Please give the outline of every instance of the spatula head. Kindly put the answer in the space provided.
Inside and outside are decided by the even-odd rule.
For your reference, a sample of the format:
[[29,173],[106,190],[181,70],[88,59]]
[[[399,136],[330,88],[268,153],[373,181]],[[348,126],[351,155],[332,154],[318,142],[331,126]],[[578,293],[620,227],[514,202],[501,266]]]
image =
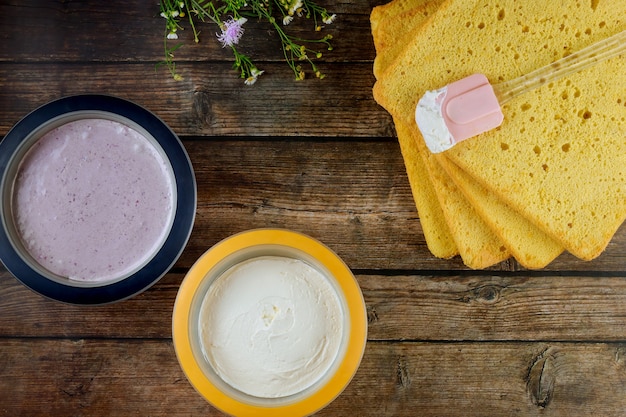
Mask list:
[[504,117],[497,98],[492,86],[483,74],[474,74],[434,91],[427,91],[416,106],[415,119],[429,149],[434,153],[443,152],[461,141],[465,140],[500,126]]

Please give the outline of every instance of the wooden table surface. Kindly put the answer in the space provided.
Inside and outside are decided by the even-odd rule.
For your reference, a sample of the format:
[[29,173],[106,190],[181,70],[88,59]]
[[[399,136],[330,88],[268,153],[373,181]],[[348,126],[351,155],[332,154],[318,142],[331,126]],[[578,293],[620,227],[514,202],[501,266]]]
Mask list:
[[232,56],[212,38],[215,28],[207,25],[202,43],[194,45],[189,31],[183,33],[184,46],[176,54],[183,81],[177,82],[155,66],[162,58],[164,28],[157,1],[85,0],[3,0],[0,5],[0,135],[4,135],[22,117],[40,105],[63,96],[82,93],[108,93],[137,102],[160,116],[182,139],[195,168],[199,192],[196,222],[188,246],[172,270],[155,286],[128,301],[99,307],[71,306],[48,300],[24,287],[4,269],[0,269],[0,416],[222,416],[192,389],[178,365],[171,340],[171,314],[178,287],[191,264],[212,245],[237,232],[260,227],[280,227],[302,232],[321,240],[347,262],[362,288],[369,319],[368,340],[361,366],[347,389],[318,416],[616,416],[626,414],[626,229],[622,226],[603,255],[587,263],[564,254],[542,271],[528,271],[512,260],[480,272],[467,269],[458,257],[448,260],[434,258],[426,247],[390,116],[372,98],[374,51],[368,15],[381,0],[321,1],[339,18],[325,30],[333,34],[333,49],[318,62],[326,77],[295,82],[275,38],[262,24],[247,23],[248,48],[266,72],[253,87],[246,86],[232,69]]

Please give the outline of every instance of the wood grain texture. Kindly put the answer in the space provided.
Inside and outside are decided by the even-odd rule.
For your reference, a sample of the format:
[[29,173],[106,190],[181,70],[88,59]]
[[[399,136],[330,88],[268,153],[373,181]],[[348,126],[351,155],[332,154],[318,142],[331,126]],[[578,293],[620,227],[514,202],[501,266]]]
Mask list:
[[[0,13],[3,23],[18,29],[3,31],[0,35],[0,40],[4,46],[0,50],[0,61],[54,62],[126,62],[139,61],[158,62],[163,60],[165,20],[159,16],[158,0],[133,4],[120,0],[110,0],[106,2],[88,1],[4,1],[0,5]],[[363,0],[356,2],[317,2],[326,5],[331,13],[339,14],[339,18],[332,25],[323,25],[323,30],[317,33],[312,19],[295,19],[284,31],[296,37],[306,39],[318,39],[328,34],[332,35],[333,51],[317,49],[324,54],[321,62],[371,61],[374,57],[373,41],[370,35],[369,16],[370,4]],[[211,22],[201,23],[197,26],[200,32],[200,42],[195,44],[190,24],[184,18],[181,22],[182,29],[178,33],[180,39],[167,43],[171,47],[179,43],[184,46],[176,51],[176,61],[181,62],[207,62],[232,60],[232,53],[218,42],[215,32],[219,32],[219,28]],[[259,62],[283,61],[283,53],[275,30],[265,22],[250,19],[245,25],[245,43],[241,43],[241,51],[248,54]],[[103,42],[103,37],[109,36],[109,42]]]
[[[194,259],[215,242],[216,237],[227,237],[230,233],[258,227],[280,227],[298,230],[320,239],[334,250],[354,269],[428,270],[433,269],[466,269],[458,257],[451,260],[434,259],[425,245],[397,141],[387,140],[352,140],[345,142],[293,138],[279,141],[212,140],[206,141],[186,141],[185,146],[189,149],[198,179],[199,201],[197,222],[188,248],[181,261],[181,266],[189,266],[188,254]],[[566,254],[558,258],[545,270],[560,271],[625,271],[626,228],[622,228],[604,254],[594,261],[584,262]],[[496,265],[492,270],[521,270],[520,266],[513,260]]]
[[[626,281],[621,277],[607,278],[580,276],[464,276],[403,275],[356,275],[363,293],[368,314],[368,340],[373,341],[393,341],[468,342],[475,341],[614,342],[626,340]],[[63,304],[47,300],[27,289],[7,273],[0,274],[0,337],[74,338],[116,338],[120,339],[171,338],[171,316],[177,291],[184,274],[170,273],[151,289],[125,302],[88,308]]]
[[[136,102],[157,114],[181,137],[195,168],[198,186],[197,218],[189,244],[172,270],[152,288],[122,303],[87,308],[53,302],[31,292],[0,266],[0,416],[223,416],[194,391],[179,368],[171,340],[171,318],[177,291],[189,267],[208,247],[237,232],[260,227],[280,227],[302,232],[322,241],[338,254],[353,271],[364,294],[368,317],[368,342],[362,364],[347,390],[317,416],[623,416],[626,405],[626,229],[622,226],[601,257],[586,263],[564,253],[542,271],[527,271],[511,260],[484,271],[469,271],[457,257],[449,260],[434,259],[426,247],[390,116],[372,98],[374,47],[368,28],[371,9],[387,0],[321,0],[339,19],[323,30],[334,35],[333,49],[318,61],[327,78],[295,82],[272,32],[258,22],[247,22],[245,52],[254,53],[265,73],[251,89],[232,70],[232,55],[213,40],[214,27],[204,26],[202,43],[193,45],[188,28],[180,34],[186,45],[177,52],[178,68],[186,79],[175,83],[158,64],[163,55],[163,20],[158,15],[158,1],[144,2],[81,0],[6,0],[0,4],[0,108],[0,135],[5,135],[20,118],[44,103],[67,95],[86,93],[113,94]],[[298,35],[310,32],[307,23],[291,27]]]
[[[626,406],[626,345],[619,343],[578,344],[574,343],[465,343],[439,344],[400,342],[369,342],[359,370],[342,395],[316,415],[323,416],[416,416],[522,416],[543,415],[560,416],[583,415],[621,416]],[[11,354],[0,356],[0,390],[4,400],[0,406],[0,416],[61,415],[86,416],[99,415],[188,415],[223,416],[193,390],[175,361],[175,353],[170,340],[128,340],[124,342],[98,339],[51,340],[45,339],[0,339],[0,349]]]
[[[201,63],[184,63],[177,66],[186,79],[179,82],[172,80],[165,72],[155,69],[155,63],[42,63],[35,65],[28,63],[6,63],[0,75],[0,105],[4,113],[0,121],[0,133],[4,134],[25,115],[41,105],[64,96],[78,94],[112,94],[135,102],[158,114],[178,135],[273,136],[362,137],[390,137],[394,132],[390,117],[372,98],[371,89],[374,82],[370,63],[344,63],[328,66],[325,80],[313,78],[299,82],[294,80],[292,71],[284,63],[268,63],[263,69],[267,71],[252,88],[245,85],[227,62]],[[329,88],[330,84],[341,85],[341,91]],[[273,107],[267,103],[281,103]]]
[[[466,269],[458,257],[451,260],[434,258],[427,249],[410,191],[398,145],[395,141],[354,140],[343,142],[310,139],[272,140],[227,140],[216,138],[201,140],[197,138],[184,141],[195,169],[199,194],[196,221],[189,244],[177,264],[181,268],[187,268],[212,245],[234,233],[254,228],[277,227],[297,230],[322,240],[341,256],[351,268],[359,270],[435,270]],[[613,275],[625,271],[626,229],[622,228],[604,254],[594,261],[584,262],[567,255],[561,256],[544,270],[549,271],[611,271]],[[490,270],[507,271],[522,270],[516,262],[508,261],[495,266]]]

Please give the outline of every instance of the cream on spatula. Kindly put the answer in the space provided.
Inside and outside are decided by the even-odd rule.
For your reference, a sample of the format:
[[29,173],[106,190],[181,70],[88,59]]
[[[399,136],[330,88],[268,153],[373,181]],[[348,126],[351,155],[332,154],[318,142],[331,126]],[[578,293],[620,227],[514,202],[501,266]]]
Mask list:
[[579,71],[624,52],[626,48],[626,30],[590,46],[532,72],[509,81],[491,85],[483,74],[474,74],[433,91],[427,91],[417,104],[415,118],[426,144],[432,153],[439,153],[451,148],[457,143],[500,126],[504,118],[501,107],[505,103],[521,94],[534,89],[546,83]]

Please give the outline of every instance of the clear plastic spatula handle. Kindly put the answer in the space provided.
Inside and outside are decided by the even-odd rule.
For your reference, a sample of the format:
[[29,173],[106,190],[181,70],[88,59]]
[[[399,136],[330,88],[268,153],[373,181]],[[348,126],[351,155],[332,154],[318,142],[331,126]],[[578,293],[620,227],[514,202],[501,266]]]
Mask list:
[[620,54],[626,51],[626,30],[589,46],[581,50],[543,67],[515,79],[492,85],[500,106],[519,95],[539,87],[549,82],[577,72],[610,58]]

